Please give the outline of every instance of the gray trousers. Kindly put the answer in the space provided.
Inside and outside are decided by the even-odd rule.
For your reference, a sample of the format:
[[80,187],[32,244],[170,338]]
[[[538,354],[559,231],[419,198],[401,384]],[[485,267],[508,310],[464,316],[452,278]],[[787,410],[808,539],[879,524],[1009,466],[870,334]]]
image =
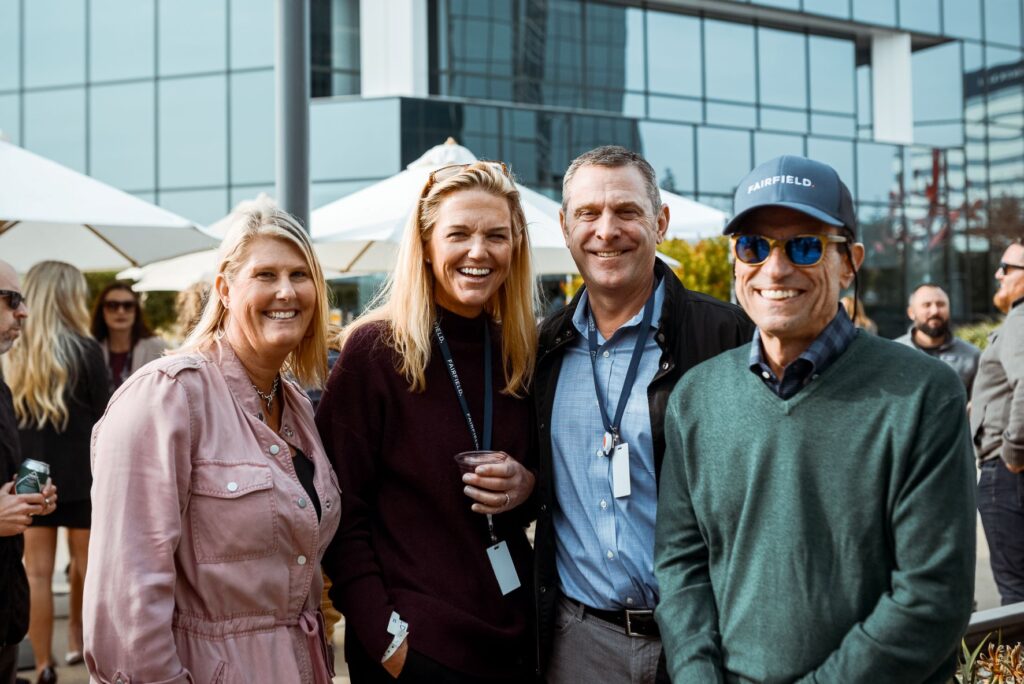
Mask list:
[[0,684],[15,684],[19,644],[4,646],[0,646]]
[[658,684],[669,681],[663,669],[659,674],[659,662],[662,650],[660,638],[629,636],[621,627],[583,613],[583,608],[562,597],[559,601],[555,622],[555,631],[551,657],[546,673],[547,684],[579,684],[585,682],[600,682],[604,684]]

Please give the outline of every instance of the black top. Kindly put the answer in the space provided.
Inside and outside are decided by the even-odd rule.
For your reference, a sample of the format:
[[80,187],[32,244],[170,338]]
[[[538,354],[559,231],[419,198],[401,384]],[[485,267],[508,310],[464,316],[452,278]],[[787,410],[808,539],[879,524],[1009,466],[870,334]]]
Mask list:
[[293,458],[293,463],[299,482],[307,492],[310,500],[313,504],[319,520],[321,517],[321,503],[315,489],[314,483],[315,471],[315,464],[300,450],[295,447],[295,455]]
[[[0,647],[19,643],[27,631],[29,612],[29,588],[22,560],[23,550],[23,535],[0,537],[0,615]],[[10,482],[16,473],[21,461],[17,428],[10,390],[0,378],[0,483]]]
[[69,420],[65,429],[60,431],[49,421],[40,430],[33,427],[19,429],[22,456],[50,464],[50,479],[57,485],[60,502],[64,504],[89,500],[92,481],[90,462],[91,431],[94,425],[102,415],[109,399],[109,372],[100,346],[91,337],[82,340],[83,353],[69,380],[64,396],[69,413]]
[[[409,624],[411,649],[467,676],[485,678],[513,677],[532,669],[532,552],[523,528],[527,505],[493,516],[498,538],[507,543],[522,586],[503,597],[485,551],[490,544],[485,516],[471,511],[454,455],[475,448],[455,390],[434,340],[423,393],[410,391],[409,383],[396,369],[398,356],[385,342],[388,328],[384,323],[368,325],[351,334],[330,377],[317,413],[317,426],[342,488],[342,523],[322,562],[334,585],[330,596],[346,618],[346,644],[358,639],[371,659],[379,660],[392,639],[386,629],[392,609]],[[484,315],[471,320],[439,309],[440,322],[474,421],[482,426],[484,376],[483,325],[491,325],[493,396],[493,449],[501,450],[530,467],[534,454],[529,401],[501,393],[506,384],[501,359],[501,329]]]

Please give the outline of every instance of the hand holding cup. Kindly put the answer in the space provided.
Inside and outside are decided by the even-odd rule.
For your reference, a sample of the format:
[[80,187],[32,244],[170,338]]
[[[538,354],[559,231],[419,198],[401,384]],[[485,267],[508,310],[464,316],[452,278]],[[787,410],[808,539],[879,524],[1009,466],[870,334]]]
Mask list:
[[507,511],[519,505],[529,497],[532,492],[535,482],[534,475],[517,461],[504,452],[496,451],[472,451],[459,453],[455,458],[463,474],[461,479],[465,484],[464,493],[475,502],[471,507],[474,512],[482,514],[494,514]]

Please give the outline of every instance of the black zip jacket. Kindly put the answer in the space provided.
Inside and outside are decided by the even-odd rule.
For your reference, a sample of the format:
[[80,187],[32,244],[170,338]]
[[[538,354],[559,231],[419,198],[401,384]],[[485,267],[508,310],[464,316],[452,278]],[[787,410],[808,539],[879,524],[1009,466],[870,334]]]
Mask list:
[[[29,615],[29,588],[22,560],[23,552],[23,535],[0,537],[0,646],[8,646],[20,643],[27,631]],[[0,484],[11,481],[21,463],[17,425],[10,390],[0,377]]]
[[[739,307],[700,293],[687,290],[667,265],[656,259],[654,274],[665,282],[665,298],[655,338],[662,352],[657,373],[647,389],[652,427],[655,473],[659,476],[665,449],[664,426],[665,408],[670,393],[681,376],[692,367],[725,351],[750,342],[755,327]],[[553,474],[550,426],[554,400],[565,346],[574,342],[578,333],[571,321],[582,293],[578,293],[571,303],[545,320],[541,328],[533,391],[539,440],[539,474],[535,493],[538,517],[535,539],[535,577],[538,629],[538,659],[541,675],[549,657],[553,635],[553,625],[559,592],[559,581],[555,558],[556,547],[552,513],[557,504]]]

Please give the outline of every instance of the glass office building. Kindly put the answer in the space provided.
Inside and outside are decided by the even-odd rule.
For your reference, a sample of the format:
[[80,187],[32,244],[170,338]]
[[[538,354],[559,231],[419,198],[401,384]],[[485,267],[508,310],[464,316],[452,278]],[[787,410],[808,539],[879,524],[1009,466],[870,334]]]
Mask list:
[[[893,336],[903,327],[906,295],[919,281],[937,282],[951,293],[956,319],[967,320],[992,313],[993,272],[1007,239],[1021,235],[1024,189],[1024,13],[1021,0],[663,0],[656,2],[597,0],[311,0],[312,92],[311,128],[312,204],[318,206],[401,169],[450,134],[481,157],[504,159],[524,183],[557,198],[564,169],[575,155],[599,144],[618,143],[641,151],[654,165],[663,187],[728,210],[734,185],[753,165],[781,153],[800,153],[832,163],[853,191],[868,255],[860,292],[872,316]],[[273,0],[0,0],[0,130],[19,144],[204,223],[222,216],[236,200],[273,189]]]

